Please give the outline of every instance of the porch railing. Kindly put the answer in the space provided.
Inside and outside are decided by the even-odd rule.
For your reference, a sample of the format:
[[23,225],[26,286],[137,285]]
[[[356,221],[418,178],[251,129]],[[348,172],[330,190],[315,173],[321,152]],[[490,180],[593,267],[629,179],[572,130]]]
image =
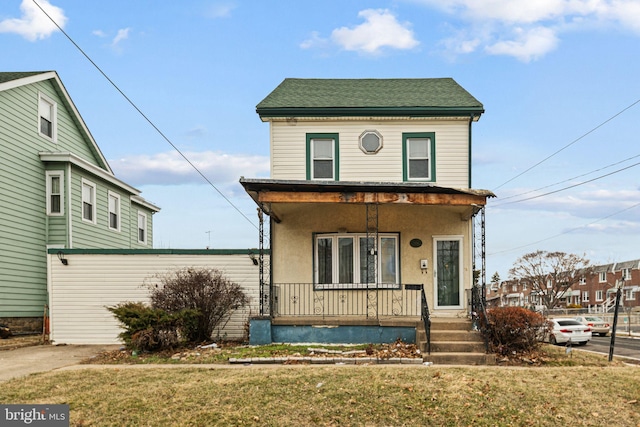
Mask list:
[[382,317],[405,316],[421,317],[420,287],[413,285],[400,285],[393,288],[382,288],[373,284],[325,285],[321,288],[311,283],[278,283],[272,285],[272,312],[274,317],[296,316],[301,317],[356,317],[377,319]]
[[489,345],[489,336],[491,332],[491,325],[488,319],[487,311],[485,301],[483,297],[482,287],[475,285],[472,288],[471,315],[474,329],[481,331],[484,339],[486,352],[489,353],[490,350]]
[[425,292],[423,287],[421,287],[421,319],[424,325],[426,335],[427,349],[427,354],[430,354],[431,346],[430,347],[431,341],[430,331],[431,325],[430,314]]

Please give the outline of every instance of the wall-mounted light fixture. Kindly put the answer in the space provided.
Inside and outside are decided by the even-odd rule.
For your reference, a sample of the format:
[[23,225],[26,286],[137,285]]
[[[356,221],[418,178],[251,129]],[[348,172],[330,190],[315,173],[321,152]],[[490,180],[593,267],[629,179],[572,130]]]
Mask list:
[[249,257],[255,266],[256,266],[260,263],[253,252],[250,252],[248,253]]
[[62,251],[58,251],[57,254],[58,259],[59,259],[64,266],[68,265],[68,260],[64,257],[64,253]]

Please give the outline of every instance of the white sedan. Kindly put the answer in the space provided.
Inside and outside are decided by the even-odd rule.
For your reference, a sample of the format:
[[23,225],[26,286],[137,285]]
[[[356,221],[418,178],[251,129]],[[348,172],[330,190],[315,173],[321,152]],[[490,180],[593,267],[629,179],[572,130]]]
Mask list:
[[592,336],[591,328],[572,318],[552,318],[554,319],[549,319],[552,324],[552,328],[549,332],[549,342],[552,344],[565,344],[569,342],[572,344],[584,345],[591,340]]

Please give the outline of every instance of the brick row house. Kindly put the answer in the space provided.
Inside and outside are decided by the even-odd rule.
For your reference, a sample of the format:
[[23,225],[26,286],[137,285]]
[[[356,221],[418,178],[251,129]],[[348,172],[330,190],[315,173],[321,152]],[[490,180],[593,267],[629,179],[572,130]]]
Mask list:
[[[635,308],[640,307],[640,259],[619,262],[595,266],[592,273],[581,277],[578,282],[567,289],[561,299],[558,308],[579,308],[588,309],[593,312],[607,312],[613,310],[618,285],[622,285],[622,301],[625,308]],[[536,292],[526,280],[507,280],[499,283],[492,283],[487,288],[487,301],[490,307],[509,306],[534,307],[541,305],[541,301]]]

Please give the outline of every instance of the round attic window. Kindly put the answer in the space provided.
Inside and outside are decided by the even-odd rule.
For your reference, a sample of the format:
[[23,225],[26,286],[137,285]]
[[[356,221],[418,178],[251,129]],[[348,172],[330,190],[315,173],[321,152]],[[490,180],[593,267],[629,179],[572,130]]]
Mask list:
[[364,153],[369,154],[374,154],[378,152],[382,147],[383,138],[377,131],[373,130],[367,130],[360,135],[359,142],[360,148]]

